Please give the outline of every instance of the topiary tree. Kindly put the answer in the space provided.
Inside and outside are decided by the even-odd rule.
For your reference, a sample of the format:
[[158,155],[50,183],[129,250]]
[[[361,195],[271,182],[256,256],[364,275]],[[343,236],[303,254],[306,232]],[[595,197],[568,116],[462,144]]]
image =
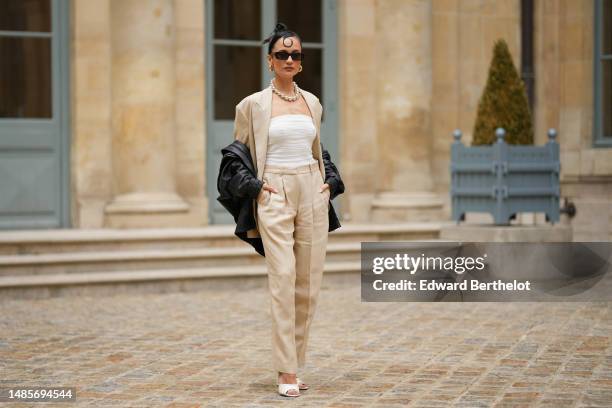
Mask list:
[[506,133],[505,142],[512,144],[533,144],[533,125],[526,92],[524,84],[520,77],[514,64],[506,42],[502,38],[495,43],[492,61],[489,69],[487,83],[479,102],[478,111],[473,134],[473,145],[484,145],[494,143],[496,139],[495,130],[499,127],[505,128]]

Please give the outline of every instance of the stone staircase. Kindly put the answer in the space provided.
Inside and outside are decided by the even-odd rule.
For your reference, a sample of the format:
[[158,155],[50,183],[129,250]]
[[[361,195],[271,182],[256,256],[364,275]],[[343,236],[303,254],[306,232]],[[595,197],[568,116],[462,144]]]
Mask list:
[[[124,291],[148,291],[159,292],[197,289],[212,280],[235,278],[246,279],[267,276],[264,258],[260,256],[248,245],[233,235],[234,226],[212,226],[203,228],[182,229],[80,230],[40,230],[0,232],[0,299],[40,298],[70,294],[100,295]],[[442,223],[357,224],[345,223],[342,228],[330,233],[324,273],[359,273],[361,242],[378,241],[430,240],[439,238]]]

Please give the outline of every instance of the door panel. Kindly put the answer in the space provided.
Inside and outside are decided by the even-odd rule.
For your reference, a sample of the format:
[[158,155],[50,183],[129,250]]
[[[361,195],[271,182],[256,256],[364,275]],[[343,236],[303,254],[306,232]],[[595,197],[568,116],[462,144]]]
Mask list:
[[242,46],[216,45],[214,47],[214,120],[219,121],[234,120],[235,110],[236,104],[243,98],[251,93],[259,91],[261,84],[261,65],[259,61],[260,50],[256,47]]
[[261,34],[261,21],[259,18],[262,8],[261,0],[215,0],[213,13],[214,15],[214,39],[252,40],[258,41]]
[[277,0],[276,13],[279,21],[285,23],[290,29],[299,34],[303,42],[308,43],[322,43],[323,39],[322,26],[323,21],[322,6],[322,1],[286,0]]
[[0,31],[18,31],[41,32],[51,32],[52,8],[51,0],[2,0],[2,11],[0,14]]
[[51,86],[52,82],[51,73],[51,38],[22,38],[0,37],[0,118],[52,118]]

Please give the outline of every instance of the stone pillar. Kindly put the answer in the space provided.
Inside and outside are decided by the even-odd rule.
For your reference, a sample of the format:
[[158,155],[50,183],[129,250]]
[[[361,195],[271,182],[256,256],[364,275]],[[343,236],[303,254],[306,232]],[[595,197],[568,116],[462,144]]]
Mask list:
[[173,0],[111,0],[112,64],[112,136],[114,199],[106,208],[107,226],[116,227],[133,227],[172,226],[177,219],[189,210],[188,205],[176,194],[175,167],[175,77],[174,52]]
[[377,140],[379,148],[379,169],[378,193],[373,202],[372,216],[374,221],[423,221],[440,219],[442,202],[434,192],[431,171],[432,150],[431,117],[432,79],[432,0],[388,0],[377,3],[376,18],[376,44],[377,54],[375,70],[377,81]]
[[105,225],[105,207],[113,197],[112,184],[111,101],[112,94],[110,76],[111,49],[110,42],[111,33],[109,0],[102,0],[93,2],[86,0],[74,0],[72,4],[71,13],[72,17],[71,48],[71,160],[71,206],[73,227],[86,229],[101,228]]
[[340,169],[346,188],[345,193],[338,198],[342,198],[342,216],[345,221],[368,222],[371,216],[371,204],[380,178],[379,169],[378,147],[375,139],[376,133],[376,87],[377,83],[376,70],[376,0],[338,0],[338,89],[341,102],[340,127],[339,131],[341,151]]

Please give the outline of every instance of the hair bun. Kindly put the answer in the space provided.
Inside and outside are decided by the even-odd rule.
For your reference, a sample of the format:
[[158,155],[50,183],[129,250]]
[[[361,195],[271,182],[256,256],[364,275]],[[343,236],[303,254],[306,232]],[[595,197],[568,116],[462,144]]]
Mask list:
[[285,31],[287,31],[288,28],[287,27],[285,24],[278,22],[280,23],[277,23],[274,29],[274,32],[277,33]]
[[286,24],[282,23],[283,22],[278,22],[275,26],[273,31],[267,38],[262,41],[262,44],[268,44],[268,54],[271,54],[274,43],[280,38],[296,37],[301,43],[300,37],[294,32],[289,30]]

